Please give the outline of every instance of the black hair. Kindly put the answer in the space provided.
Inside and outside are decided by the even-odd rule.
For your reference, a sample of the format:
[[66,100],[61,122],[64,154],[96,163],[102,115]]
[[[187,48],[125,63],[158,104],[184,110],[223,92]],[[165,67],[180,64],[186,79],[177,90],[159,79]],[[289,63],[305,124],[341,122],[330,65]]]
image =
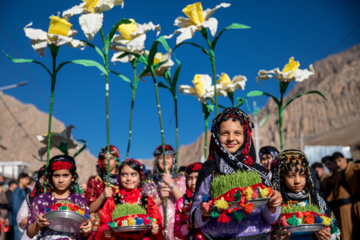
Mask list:
[[323,163],[317,162],[316,162],[312,164],[311,167],[312,168],[314,169],[319,168],[323,168],[325,167],[321,164]]
[[325,164],[327,160],[328,161],[332,161],[332,160],[331,156],[326,156],[322,158],[321,161],[324,165]]
[[[74,179],[74,181],[71,181],[69,188],[71,194],[75,192],[75,188],[77,184],[78,175],[75,169],[71,168],[73,169],[67,169],[71,172],[70,173]],[[46,179],[47,186],[46,184],[47,189],[51,189],[51,192],[54,188],[52,179],[54,171],[48,171],[46,176],[47,180]]]
[[20,173],[18,177],[18,183],[20,180],[21,179],[28,177],[29,177],[27,173]]
[[340,152],[334,152],[331,157],[332,159],[332,161],[334,161],[339,158],[344,158],[344,155]]
[[139,173],[140,182],[142,181],[141,170],[140,166],[134,161],[123,161],[120,166],[118,172],[119,170],[119,181],[118,181],[120,185],[120,181],[121,171],[124,166],[128,166]]
[[360,163],[360,159],[358,159],[353,162],[355,163]]
[[17,184],[16,185],[19,183],[15,180],[10,180],[8,183],[9,186],[13,184]]

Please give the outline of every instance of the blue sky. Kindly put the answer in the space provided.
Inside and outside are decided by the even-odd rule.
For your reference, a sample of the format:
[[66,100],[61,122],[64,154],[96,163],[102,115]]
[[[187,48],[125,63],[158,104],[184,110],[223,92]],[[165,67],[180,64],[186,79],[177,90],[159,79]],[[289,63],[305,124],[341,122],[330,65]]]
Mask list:
[[[219,20],[218,32],[232,23],[241,23],[252,27],[246,30],[227,30],[220,39],[215,50],[217,75],[225,72],[231,77],[241,74],[246,76],[248,80],[244,91],[237,91],[234,96],[243,97],[252,90],[263,90],[278,96],[278,82],[273,79],[261,84],[254,82],[260,68],[268,70],[278,67],[282,68],[291,56],[301,63],[300,68],[304,68],[330,55],[347,49],[360,42],[360,2],[356,0],[280,1],[251,0],[253,1],[232,0],[230,7],[217,10],[213,16]],[[96,156],[101,147],[106,144],[105,95],[105,79],[96,68],[88,68],[77,65],[68,65],[58,74],[54,102],[54,116],[67,125],[73,124],[76,128],[73,132],[74,139],[85,139],[88,143],[88,150]],[[58,1],[38,0],[36,1],[7,1],[3,3],[0,12],[0,42],[1,50],[16,58],[28,58],[40,61],[50,68],[52,63],[49,50],[45,50],[45,57],[41,58],[32,48],[29,40],[25,35],[23,29],[29,22],[34,22],[32,27],[48,31],[49,17],[79,4],[81,1]],[[133,126],[133,136],[130,157],[137,158],[151,158],[153,150],[161,143],[160,132],[153,82],[151,78],[145,78],[145,82],[139,82],[135,104]],[[151,22],[161,25],[162,30],[160,35],[170,35],[176,28],[173,24],[177,16],[184,16],[181,10],[193,1],[159,0],[155,1],[139,0],[125,0],[124,8],[116,7],[104,14],[103,30],[106,35],[113,25],[122,18],[133,18],[139,23]],[[42,68],[35,64],[14,64],[1,53],[0,58],[1,87],[23,81],[29,81],[27,86],[4,91],[23,102],[35,105],[40,111],[48,112],[50,96],[50,78]],[[110,75],[110,142],[119,148],[122,158],[126,156],[131,95],[129,84],[115,76]],[[179,137],[180,145],[186,145],[195,141],[204,132],[204,122],[200,104],[194,96],[179,94]],[[174,52],[183,65],[178,84],[190,84],[195,74],[212,74],[209,60],[200,50],[189,45],[184,45]],[[175,123],[172,97],[166,89],[159,89],[166,142],[175,146]],[[100,61],[98,55],[90,48],[82,50],[62,46],[57,57],[57,63],[75,59],[90,59]],[[131,65],[118,63],[112,69],[132,78]],[[78,16],[70,18],[74,28],[80,32],[74,38],[86,39],[78,24]],[[147,33],[146,48],[149,49],[156,38],[153,32]],[[191,41],[206,47],[203,38],[197,32]],[[203,9],[212,8],[221,1],[203,1]],[[96,34],[92,42],[101,48],[100,34]],[[264,106],[268,98],[256,98],[258,107]],[[230,107],[230,102],[227,98],[219,97],[219,103]],[[167,42],[172,49],[175,45],[175,38]],[[44,131],[37,134],[43,134],[48,130],[44,125]],[[210,121],[215,117],[213,112],[210,117]],[[249,114],[249,109],[243,108]]]

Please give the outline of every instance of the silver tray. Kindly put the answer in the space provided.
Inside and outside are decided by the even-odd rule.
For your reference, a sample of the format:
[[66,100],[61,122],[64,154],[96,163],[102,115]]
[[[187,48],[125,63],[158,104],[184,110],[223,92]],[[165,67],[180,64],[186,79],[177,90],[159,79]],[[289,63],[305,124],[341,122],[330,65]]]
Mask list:
[[151,228],[151,224],[149,225],[139,225],[123,226],[118,226],[111,229],[115,232],[129,232],[144,231],[149,230]]
[[313,224],[304,224],[292,226],[283,227],[281,228],[288,230],[286,231],[290,233],[293,235],[306,235],[315,233],[319,231],[327,225],[316,223]]
[[[250,200],[246,203],[253,203],[254,205],[254,207],[260,207],[266,204],[267,204],[267,203],[270,198],[263,198],[259,199]],[[237,208],[239,204],[239,201],[235,201],[233,202],[229,202],[228,205],[229,205],[228,209]]]
[[55,231],[71,233],[80,232],[79,227],[80,229],[81,223],[82,224],[87,221],[87,218],[82,215],[78,213],[64,210],[55,210],[57,211],[52,211],[45,213],[45,218],[51,223],[49,227],[51,229]]

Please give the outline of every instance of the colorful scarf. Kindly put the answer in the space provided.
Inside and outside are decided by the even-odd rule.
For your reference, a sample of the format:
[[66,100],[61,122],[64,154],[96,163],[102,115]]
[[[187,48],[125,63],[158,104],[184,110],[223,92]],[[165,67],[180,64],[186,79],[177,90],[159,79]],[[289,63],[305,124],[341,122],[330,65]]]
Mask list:
[[[198,162],[194,163],[193,163],[187,166],[185,170],[185,177],[189,176],[192,173],[196,172],[200,172],[200,171],[202,167],[202,163]],[[186,182],[186,192],[183,196],[183,200],[184,208],[185,208],[191,203],[192,203],[194,195],[194,192],[192,192]]]
[[261,158],[264,154],[269,154],[273,157],[273,161],[275,159],[278,154],[279,156],[279,152],[275,147],[271,146],[265,146],[261,148],[259,152],[259,156],[260,160]]
[[[239,109],[232,107],[224,109],[221,113],[217,115],[212,124],[211,131],[212,134],[210,143],[208,160],[204,164],[197,181],[197,185],[196,189],[198,189],[205,178],[210,175],[214,171],[219,174],[223,174],[234,173],[238,170],[251,171],[256,171],[262,179],[263,183],[267,186],[272,186],[264,166],[256,162],[256,155],[251,133],[251,129],[253,125],[246,113]],[[228,120],[228,119],[239,120],[244,129],[244,144],[233,154],[229,153],[221,143],[219,135],[219,129],[221,122]]]
[[36,196],[43,192],[43,189],[41,185],[41,177],[44,176],[45,172],[45,166],[44,166],[39,169],[39,170],[34,172],[33,177],[35,182],[35,186],[34,187],[30,193],[26,195],[26,201],[28,205],[29,209],[31,209],[31,205]]
[[[98,155],[98,164],[96,168],[97,168],[97,173],[101,180],[105,183],[107,182],[107,169],[104,169],[102,165],[102,161],[106,153],[107,154],[108,153],[107,149],[107,145],[105,145],[100,151]],[[118,148],[112,145],[110,145],[110,154],[114,156],[116,162],[118,162],[117,165],[120,163],[120,156]],[[116,186],[118,186],[119,182],[118,181],[118,174],[110,174],[110,184]],[[117,171],[118,169],[118,167],[120,166],[117,166]]]
[[53,172],[57,170],[66,169],[72,170],[76,171],[76,166],[74,158],[70,156],[66,155],[59,155],[50,159],[49,164],[47,168],[47,172]]

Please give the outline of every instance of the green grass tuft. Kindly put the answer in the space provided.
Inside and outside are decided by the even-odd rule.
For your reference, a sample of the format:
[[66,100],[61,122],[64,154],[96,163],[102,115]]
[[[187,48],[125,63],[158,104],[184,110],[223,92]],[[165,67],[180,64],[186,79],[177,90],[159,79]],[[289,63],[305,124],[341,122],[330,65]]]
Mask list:
[[135,204],[117,204],[113,212],[112,217],[113,220],[120,217],[129,215],[138,214],[147,214],[146,209],[145,210],[142,206]]
[[218,175],[220,176],[215,177],[212,179],[211,188],[212,198],[216,198],[220,196],[230,190],[239,187],[245,187],[257,184],[262,182],[261,178],[258,174],[257,172],[253,171],[247,172],[249,171],[237,171],[236,173],[232,174]]
[[285,206],[281,207],[281,214],[291,213],[300,212],[308,211],[318,213],[320,216],[321,214],[319,207],[314,205],[310,205],[303,207],[305,206],[293,205],[287,205],[289,206]]

